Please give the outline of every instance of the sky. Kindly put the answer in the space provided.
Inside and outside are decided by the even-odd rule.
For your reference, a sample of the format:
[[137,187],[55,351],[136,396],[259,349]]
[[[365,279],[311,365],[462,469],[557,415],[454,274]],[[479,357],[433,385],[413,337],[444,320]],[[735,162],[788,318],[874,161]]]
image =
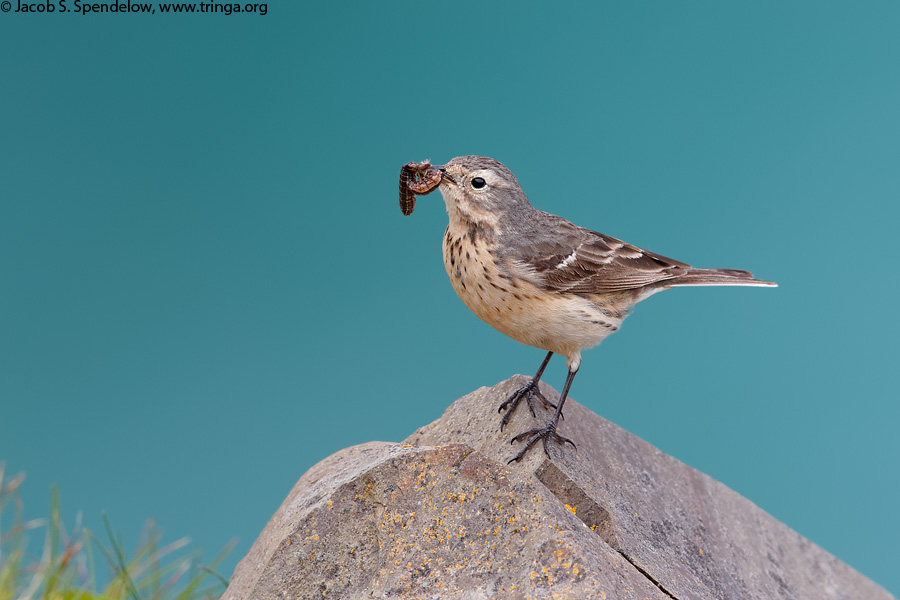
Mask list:
[[[239,543],[220,570],[228,575],[299,477],[317,461],[345,447],[373,440],[400,441],[467,392],[537,369],[544,353],[504,337],[473,316],[452,292],[440,256],[446,213],[438,193],[419,199],[414,215],[402,217],[396,195],[399,169],[405,162],[481,153],[506,163],[536,207],[693,266],[741,268],[779,283],[778,289],[700,288],[669,291],[640,304],[618,333],[584,355],[570,395],[592,410],[727,485],[898,596],[900,466],[896,226],[900,216],[900,5],[894,2],[835,2],[437,3],[271,3],[264,14],[84,14],[0,12],[0,456],[10,473],[25,471],[26,514],[33,518],[46,514],[51,484],[61,489],[63,518],[101,530],[104,510],[128,543],[152,516],[171,540],[187,535],[211,557],[233,537]],[[556,358],[543,378],[559,390],[565,378],[564,360]]]

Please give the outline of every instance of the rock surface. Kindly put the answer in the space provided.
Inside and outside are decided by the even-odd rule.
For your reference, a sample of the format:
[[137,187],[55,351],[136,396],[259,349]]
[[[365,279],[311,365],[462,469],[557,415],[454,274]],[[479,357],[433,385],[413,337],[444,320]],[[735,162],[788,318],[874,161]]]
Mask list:
[[[236,570],[223,600],[335,598],[346,599],[629,598],[672,599],[892,599],[886,591],[720,483],[665,454],[569,399],[560,431],[578,444],[578,449],[551,445],[552,463],[537,446],[519,464],[505,465],[516,450],[507,443],[512,434],[535,426],[527,407],[519,407],[506,432],[498,432],[497,405],[528,379],[517,376],[492,388],[482,388],[453,403],[440,419],[418,430],[402,444],[373,442],[345,449],[315,465],[300,479]],[[543,393],[552,401],[558,394],[542,384]]]

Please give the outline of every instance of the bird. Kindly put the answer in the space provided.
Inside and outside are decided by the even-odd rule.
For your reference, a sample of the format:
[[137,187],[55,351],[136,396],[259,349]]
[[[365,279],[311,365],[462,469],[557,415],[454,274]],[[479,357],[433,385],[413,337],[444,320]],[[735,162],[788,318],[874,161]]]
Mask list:
[[[548,352],[534,376],[499,405],[501,432],[523,398],[535,418],[535,399],[556,411],[547,423],[514,436],[509,442],[525,444],[508,462],[519,461],[531,447],[541,440],[545,454],[550,458],[549,442],[576,445],[557,431],[572,382],[582,363],[581,352],[594,347],[619,329],[635,304],[661,291],[684,286],[746,286],[777,287],[775,283],[754,278],[750,272],[736,269],[698,268],[645,250],[538,209],[531,205],[516,177],[504,164],[492,158],[474,155],[457,157],[444,164],[410,163],[401,170],[400,197],[404,215],[411,214],[416,194],[423,195],[439,188],[450,220],[443,239],[443,261],[453,289],[466,306],[478,317],[498,331],[522,343]],[[567,375],[556,405],[548,402],[537,386],[554,353],[566,358]]]

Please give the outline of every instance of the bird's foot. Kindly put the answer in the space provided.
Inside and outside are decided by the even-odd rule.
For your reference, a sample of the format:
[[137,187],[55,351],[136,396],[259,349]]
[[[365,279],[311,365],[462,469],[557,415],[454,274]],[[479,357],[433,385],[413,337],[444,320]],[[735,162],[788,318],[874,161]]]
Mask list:
[[556,429],[557,425],[553,420],[545,426],[529,430],[514,437],[509,442],[513,444],[520,440],[529,438],[525,445],[513,458],[508,461],[508,464],[520,460],[531,446],[535,444],[538,440],[542,440],[544,450],[547,457],[551,458],[548,445],[551,438],[555,441],[560,444],[568,443],[577,449],[573,441],[557,433]]
[[528,383],[521,387],[502,403],[498,409],[498,413],[506,410],[501,421],[500,428],[501,432],[505,426],[509,421],[513,412],[523,397],[525,398],[532,416],[536,417],[534,404],[535,398],[538,398],[544,405],[556,409],[556,405],[549,402],[544,396],[539,388],[538,382],[533,379]]

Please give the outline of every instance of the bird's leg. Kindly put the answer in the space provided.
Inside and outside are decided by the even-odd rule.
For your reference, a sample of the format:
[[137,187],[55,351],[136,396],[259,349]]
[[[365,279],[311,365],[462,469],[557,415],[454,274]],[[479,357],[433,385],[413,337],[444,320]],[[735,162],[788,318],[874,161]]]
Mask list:
[[574,448],[575,444],[569,439],[557,433],[556,428],[561,415],[563,406],[566,399],[573,379],[578,369],[577,368],[569,371],[557,406],[555,415],[546,426],[529,430],[518,435],[511,439],[510,443],[514,443],[520,440],[528,439],[525,445],[513,458],[508,461],[508,464],[521,459],[529,448],[539,440],[543,440],[543,448],[548,458],[551,458],[549,451],[548,443],[551,438],[560,444],[567,443],[571,444]]
[[553,354],[552,350],[546,355],[537,372],[530,382],[520,388],[515,392],[500,405],[498,412],[506,411],[501,421],[500,428],[501,432],[511,417],[512,413],[524,396],[529,408],[533,417],[536,417],[534,405],[534,399],[536,395],[544,404],[555,408],[555,406],[547,400],[540,391],[538,383],[549,361]]

